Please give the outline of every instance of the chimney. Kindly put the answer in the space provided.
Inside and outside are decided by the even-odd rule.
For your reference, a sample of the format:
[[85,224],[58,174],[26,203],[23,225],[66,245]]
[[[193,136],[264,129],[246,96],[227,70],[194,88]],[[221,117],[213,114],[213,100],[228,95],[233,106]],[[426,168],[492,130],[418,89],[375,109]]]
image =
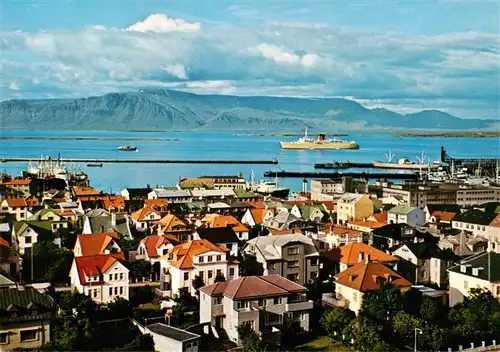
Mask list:
[[370,256],[371,255],[367,254],[365,256],[365,263],[368,264],[370,260]]
[[418,239],[415,235],[414,239],[414,243],[418,243]]
[[358,262],[362,262],[364,259],[364,254],[363,252],[359,252],[358,255]]

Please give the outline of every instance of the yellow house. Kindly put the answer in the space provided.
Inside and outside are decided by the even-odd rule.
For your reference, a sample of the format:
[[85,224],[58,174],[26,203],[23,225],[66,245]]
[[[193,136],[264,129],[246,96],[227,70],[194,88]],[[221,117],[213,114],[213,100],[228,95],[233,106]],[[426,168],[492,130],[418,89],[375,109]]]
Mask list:
[[347,222],[356,221],[361,221],[365,220],[373,214],[373,203],[371,199],[365,194],[346,193],[337,201],[337,224],[347,224]]

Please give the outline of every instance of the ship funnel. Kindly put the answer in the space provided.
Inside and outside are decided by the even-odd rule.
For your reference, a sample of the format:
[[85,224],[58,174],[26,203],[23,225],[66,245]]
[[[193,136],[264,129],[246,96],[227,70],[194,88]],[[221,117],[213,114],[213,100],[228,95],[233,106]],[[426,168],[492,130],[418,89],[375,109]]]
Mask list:
[[325,134],[320,134],[318,138],[319,141],[324,141],[325,139]]

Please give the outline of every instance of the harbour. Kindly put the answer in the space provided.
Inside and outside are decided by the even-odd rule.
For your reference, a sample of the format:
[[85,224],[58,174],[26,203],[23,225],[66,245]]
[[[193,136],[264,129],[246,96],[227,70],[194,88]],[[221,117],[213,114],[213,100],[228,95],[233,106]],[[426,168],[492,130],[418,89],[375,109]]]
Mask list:
[[[150,164],[264,164],[262,165],[271,164],[277,165],[279,160],[172,160],[158,159],[154,160],[134,159],[95,159],[73,158],[65,158],[60,161],[75,163],[87,163],[87,166],[92,167],[101,166],[106,163],[121,163]],[[33,161],[35,158],[10,157],[8,158],[1,158],[0,162],[24,162],[24,163]]]
[[299,171],[287,171],[283,170],[281,171],[268,171],[264,172],[264,177],[293,178],[307,178],[330,179],[339,179],[343,177],[349,177],[363,179],[367,180],[370,179],[381,179],[404,180],[416,180],[420,177],[415,173],[388,173],[350,172],[321,172]]

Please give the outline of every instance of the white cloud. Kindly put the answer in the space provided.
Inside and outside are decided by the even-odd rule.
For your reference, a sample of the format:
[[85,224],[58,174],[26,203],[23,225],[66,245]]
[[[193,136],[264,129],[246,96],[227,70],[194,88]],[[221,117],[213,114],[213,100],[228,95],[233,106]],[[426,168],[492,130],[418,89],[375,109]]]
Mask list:
[[172,76],[176,77],[183,80],[187,79],[187,76],[185,68],[182,64],[174,64],[164,67],[164,70],[169,74]]
[[[150,87],[180,89],[201,93],[216,93],[246,95],[315,96],[348,96],[360,101],[404,110],[406,104],[412,108],[442,108],[463,116],[499,118],[500,64],[500,36],[473,32],[427,36],[369,31],[312,24],[264,22],[252,27],[213,23],[201,25],[157,14],[161,20],[151,20],[151,16],[133,25],[134,29],[107,28],[99,25],[68,30],[51,30],[39,32],[4,31],[0,37],[3,50],[0,60],[0,78],[5,82],[14,82],[23,89],[17,92],[25,97],[64,97],[85,96],[113,91],[127,91]],[[13,98],[15,92],[5,84],[1,93],[4,99]],[[456,101],[467,101],[460,105]]]
[[8,89],[10,89],[11,90],[16,91],[20,90],[20,86],[15,82],[11,82],[10,84],[9,82]]
[[301,65],[308,67],[313,67],[319,59],[318,55],[314,54],[309,54],[299,55],[285,50],[275,45],[261,44],[256,48],[264,58],[270,59],[278,63]]
[[195,32],[200,30],[201,26],[200,22],[190,23],[187,22],[182,19],[172,19],[163,14],[152,14],[143,21],[140,21],[134,24],[127,28],[128,31],[145,32],[165,33],[178,31],[183,32]]

